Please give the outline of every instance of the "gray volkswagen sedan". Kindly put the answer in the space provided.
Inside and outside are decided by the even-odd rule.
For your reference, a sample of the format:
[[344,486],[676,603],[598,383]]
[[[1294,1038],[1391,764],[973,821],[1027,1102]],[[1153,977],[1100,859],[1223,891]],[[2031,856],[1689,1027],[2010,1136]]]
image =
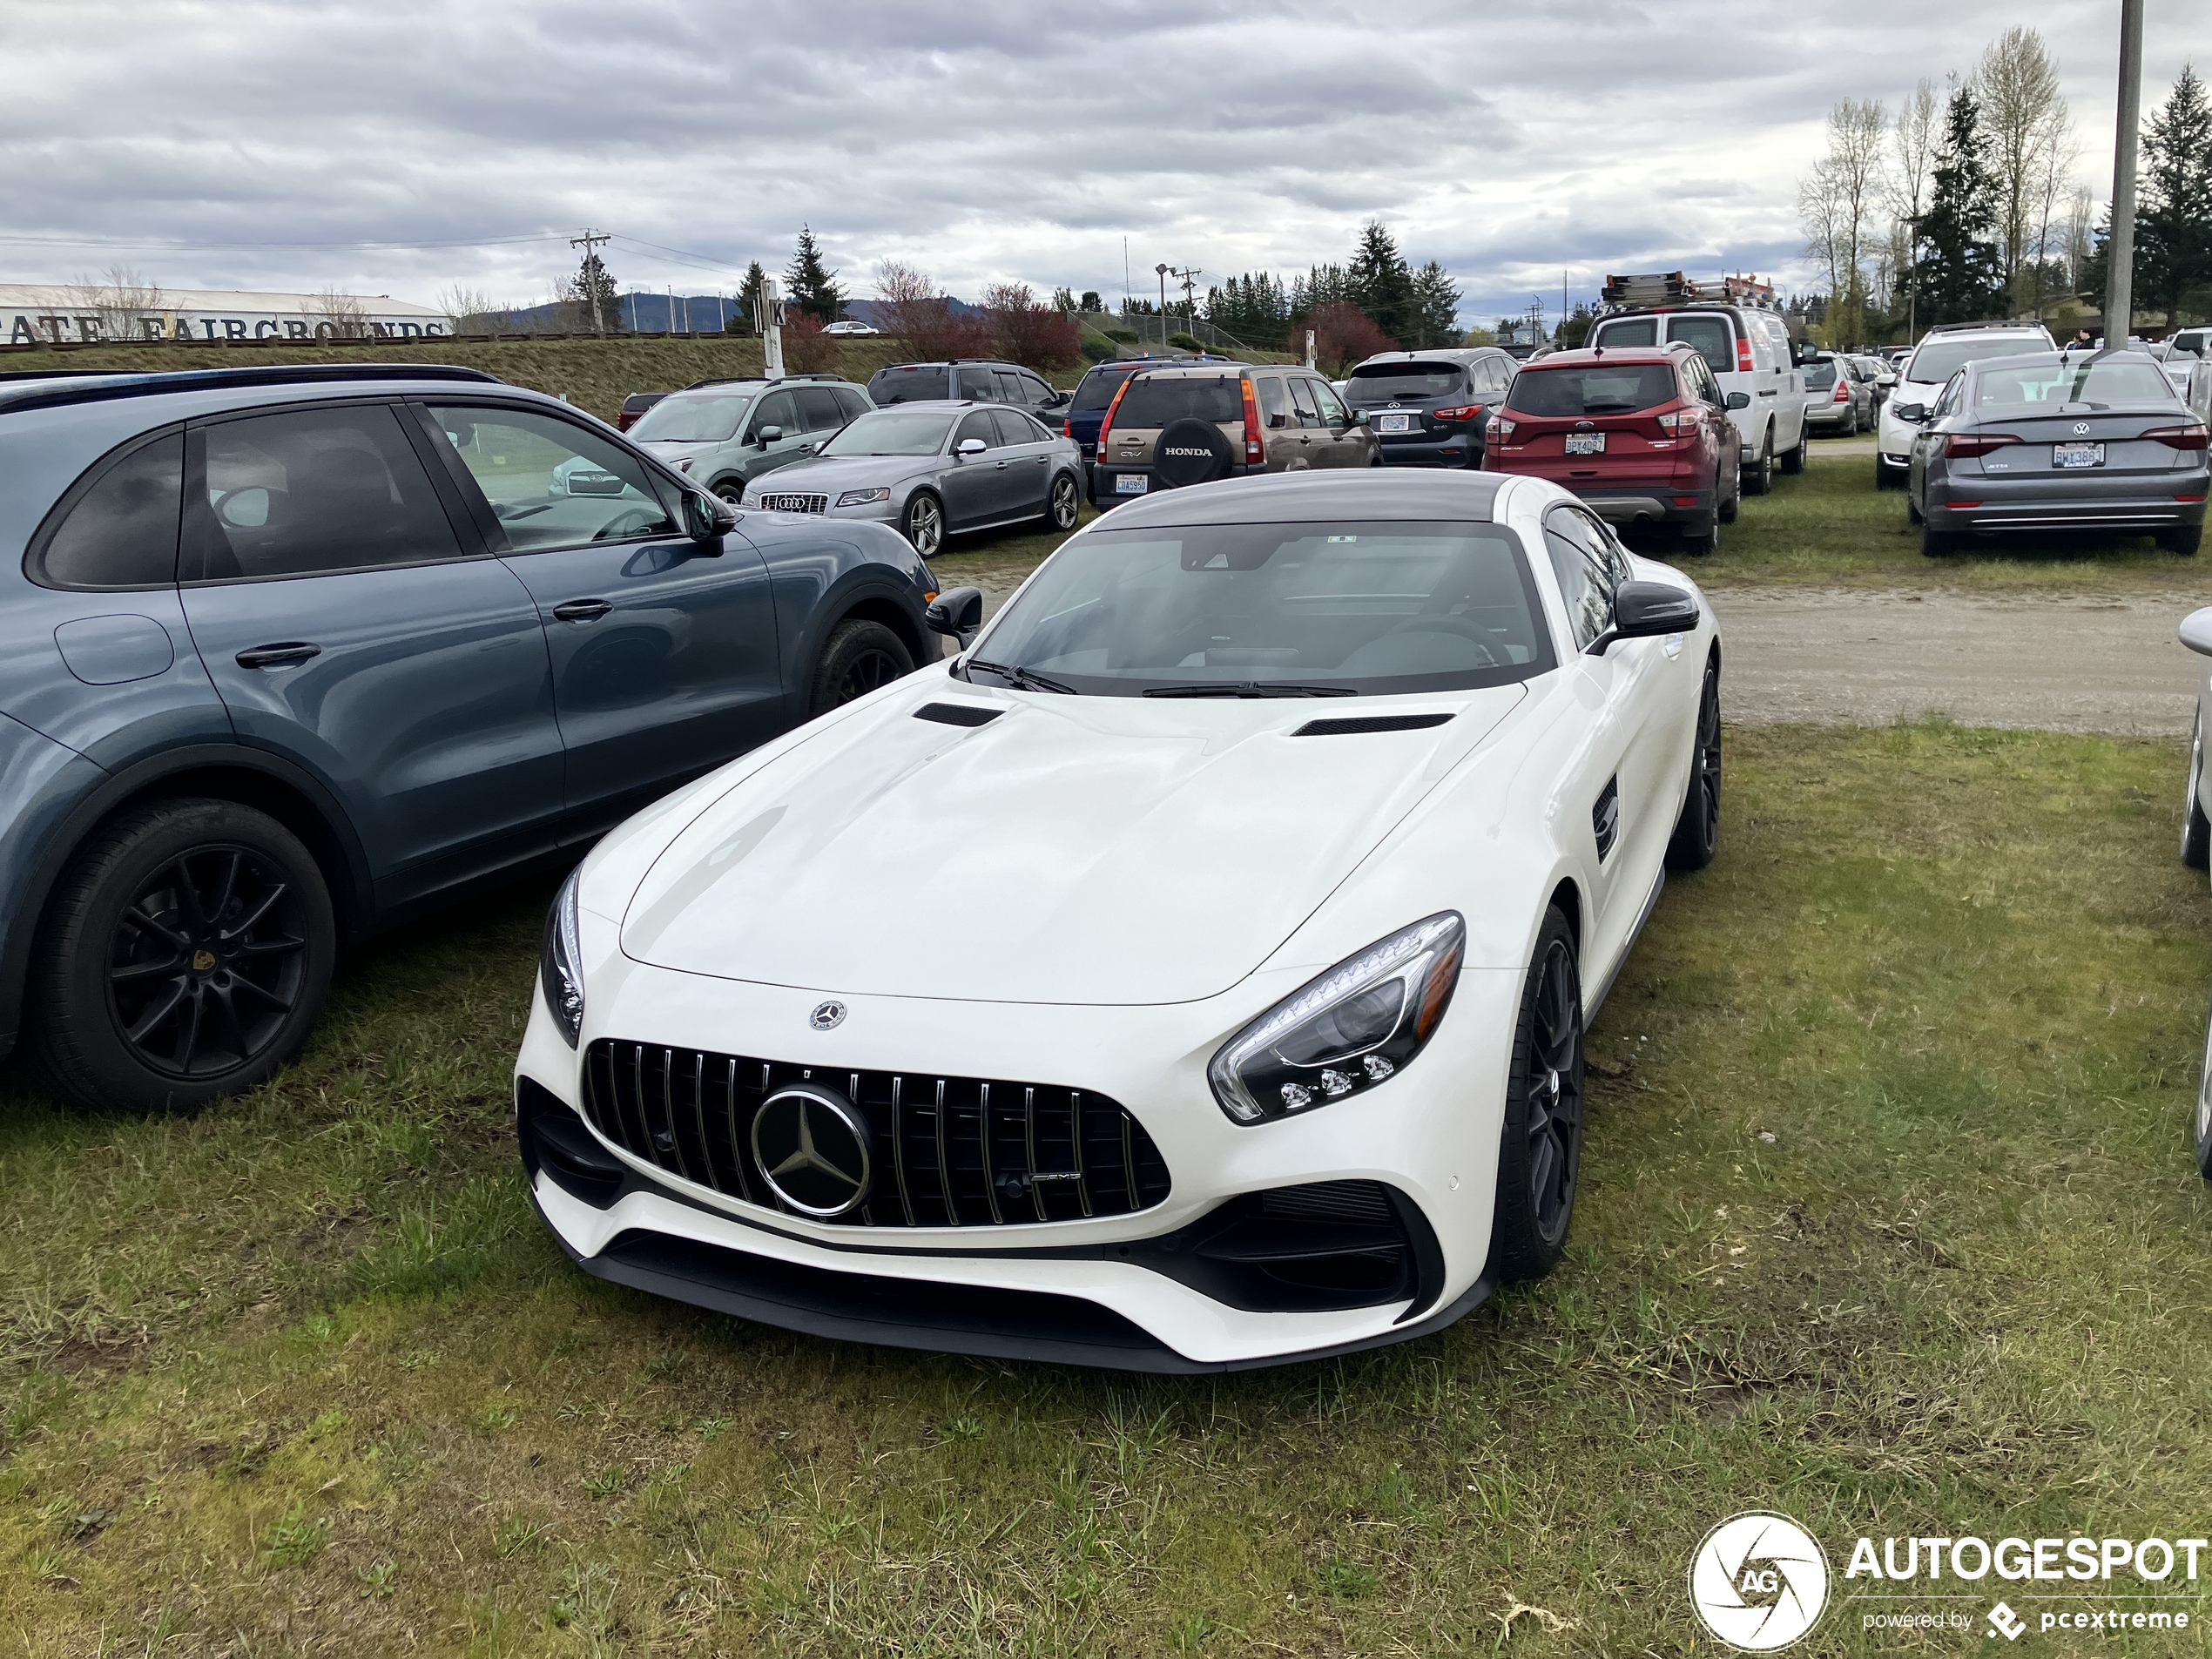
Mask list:
[[2174,390],[2158,363],[2140,353],[2109,351],[2089,354],[2047,352],[1978,361],[1955,373],[1933,406],[1892,406],[1900,419],[1919,426],[1910,457],[1908,515],[1921,528],[1923,553],[1936,556],[1956,550],[1963,536],[2025,529],[2080,529],[2152,535],[2166,551],[2193,555],[2200,547],[2208,491],[2207,425]]
[[909,402],[861,415],[823,444],[814,457],[786,467],[748,498],[758,509],[880,521],[896,526],[925,558],[937,551],[948,534],[1038,520],[1060,531],[1075,529],[1082,492],[1082,464],[1078,447],[1016,408],[945,401]]

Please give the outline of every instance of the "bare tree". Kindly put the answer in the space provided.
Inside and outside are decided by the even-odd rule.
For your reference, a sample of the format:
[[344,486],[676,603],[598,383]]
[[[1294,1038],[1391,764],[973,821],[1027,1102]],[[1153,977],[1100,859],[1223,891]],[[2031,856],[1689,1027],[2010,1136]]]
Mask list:
[[1901,233],[1892,230],[1896,281],[1906,293],[1908,307],[1908,338],[1914,329],[1918,286],[1916,273],[1919,222],[1926,209],[1941,130],[1943,102],[1932,78],[1923,77],[1898,112],[1892,132],[1893,164],[1886,174],[1886,204]]
[[2053,257],[2064,246],[2067,255],[2065,260],[2067,283],[2078,286],[2070,253],[2070,235],[2066,244],[2054,246],[2054,219],[2069,190],[2080,194],[2072,174],[2080,154],[2063,100],[2047,124],[2037,158],[2036,226],[2032,253],[2031,315],[2040,317]]
[[1828,115],[1828,150],[1799,187],[1798,209],[1808,234],[1808,250],[1828,266],[1830,276],[1829,325],[1831,344],[1857,345],[1863,332],[1865,287],[1863,262],[1871,250],[1874,217],[1882,192],[1886,113],[1880,100],[1839,100]]
[[79,314],[80,334],[84,321],[89,320],[100,338],[115,341],[162,337],[164,318],[172,308],[159,287],[128,267],[115,264],[98,277],[84,276],[65,289],[70,307]]
[[452,319],[456,332],[464,334],[514,333],[513,307],[493,300],[487,293],[454,283],[441,292],[438,297],[439,308]]
[[2094,201],[2088,185],[2075,183],[2067,207],[2063,246],[2069,287],[2077,293],[2088,287],[2089,266],[2094,254],[2093,229],[2094,219]]
[[897,261],[886,260],[878,268],[879,318],[885,334],[907,340],[909,350],[922,359],[934,360],[981,354],[989,348],[993,330],[988,319],[968,313],[955,313],[948,297],[940,293],[926,273]]
[[357,339],[368,337],[372,333],[362,302],[357,297],[328,286],[312,295],[308,314],[314,320],[314,333],[320,339]]
[[1997,233],[2004,280],[2017,307],[2027,267],[2041,257],[2040,237],[2048,222],[2045,202],[2058,188],[2050,178],[2066,145],[2069,118],[2055,64],[2035,28],[2016,24],[1986,49],[1974,77],[1989,141],[1989,160],[2000,188]]

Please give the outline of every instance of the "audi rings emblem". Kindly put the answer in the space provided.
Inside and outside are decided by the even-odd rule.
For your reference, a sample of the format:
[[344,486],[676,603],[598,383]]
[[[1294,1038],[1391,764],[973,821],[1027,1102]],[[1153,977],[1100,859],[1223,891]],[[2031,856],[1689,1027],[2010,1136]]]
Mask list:
[[826,1031],[834,1028],[843,1022],[847,1012],[846,1005],[840,1001],[833,1000],[822,1002],[814,1008],[809,1017],[809,1024],[814,1030]]
[[872,1178],[871,1132],[865,1116],[837,1092],[808,1082],[787,1086],[767,1097],[752,1119],[752,1149],[768,1185],[779,1199],[798,1213],[818,1219],[833,1219],[850,1213],[866,1200]]

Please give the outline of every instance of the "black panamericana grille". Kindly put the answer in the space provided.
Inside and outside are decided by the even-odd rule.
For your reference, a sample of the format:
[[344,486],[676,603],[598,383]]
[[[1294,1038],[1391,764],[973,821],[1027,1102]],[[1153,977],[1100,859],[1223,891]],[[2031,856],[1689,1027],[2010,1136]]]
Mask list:
[[829,497],[825,494],[785,492],[763,494],[754,497],[759,509],[806,514],[824,514],[827,509]]
[[874,1165],[869,1198],[859,1210],[831,1224],[887,1227],[989,1226],[1126,1215],[1162,1204],[1171,1190],[1169,1170],[1145,1129],[1118,1103],[1094,1092],[1021,1082],[836,1069],[600,1038],[586,1052],[583,1097],[588,1116],[608,1141],[671,1173],[745,1201],[783,1210],[751,1149],[751,1125],[760,1103],[779,1089],[807,1079],[838,1089],[862,1110],[873,1130]]

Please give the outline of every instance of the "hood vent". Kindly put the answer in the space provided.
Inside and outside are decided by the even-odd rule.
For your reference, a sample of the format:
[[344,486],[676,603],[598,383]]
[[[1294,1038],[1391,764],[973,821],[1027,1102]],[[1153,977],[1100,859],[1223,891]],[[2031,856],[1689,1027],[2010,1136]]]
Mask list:
[[1290,734],[1295,737],[1363,734],[1426,729],[1446,724],[1455,717],[1451,712],[1318,718],[1308,722]]
[[962,727],[978,727],[999,717],[1004,710],[977,705],[932,702],[914,710],[914,718]]

